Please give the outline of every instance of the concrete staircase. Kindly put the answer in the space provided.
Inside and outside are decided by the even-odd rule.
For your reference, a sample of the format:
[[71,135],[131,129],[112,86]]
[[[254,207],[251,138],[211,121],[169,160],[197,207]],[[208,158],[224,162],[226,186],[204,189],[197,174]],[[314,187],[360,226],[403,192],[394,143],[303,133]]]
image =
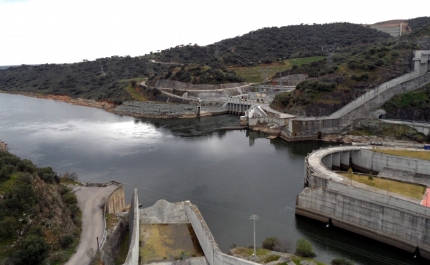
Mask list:
[[352,120],[359,118],[379,118],[379,115],[386,113],[383,110],[379,109],[385,102],[394,96],[415,90],[425,85],[430,83],[430,58],[429,60],[430,51],[414,51],[414,71],[391,80],[380,85],[376,88],[364,94],[329,116],[321,117],[300,117],[290,120],[290,125],[287,134],[291,136],[300,135],[313,135],[319,132],[326,133],[339,133],[344,127],[349,125]]

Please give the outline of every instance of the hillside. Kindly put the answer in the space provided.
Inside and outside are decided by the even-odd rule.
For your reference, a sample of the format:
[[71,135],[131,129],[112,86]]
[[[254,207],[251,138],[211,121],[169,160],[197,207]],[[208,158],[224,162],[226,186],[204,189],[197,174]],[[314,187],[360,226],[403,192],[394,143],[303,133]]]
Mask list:
[[158,64],[136,57],[114,57],[100,59],[71,64],[47,64],[35,66],[23,65],[21,66],[8,68],[0,72],[0,90],[12,92],[31,92],[58,95],[67,95],[76,98],[81,98],[99,100],[105,100],[113,102],[120,102],[131,97],[123,88],[128,85],[131,79],[152,76],[156,73],[168,69],[167,65]]
[[384,118],[393,119],[409,120],[430,122],[430,85],[427,85],[422,88],[415,91],[406,93],[401,95],[397,95],[390,100],[385,103],[382,107],[387,113]]
[[0,264],[22,265],[27,264],[42,264],[47,258],[51,264],[61,264],[69,258],[77,244],[80,233],[80,213],[75,195],[67,187],[60,184],[60,179],[50,167],[42,168],[37,167],[29,160],[23,160],[7,152],[0,151]]
[[179,46],[148,55],[147,57],[158,61],[169,62],[204,64],[210,65],[220,59],[226,66],[239,65],[246,66],[255,65],[261,62],[269,63],[275,61],[289,58],[315,56],[325,55],[321,47],[325,45],[331,45],[336,44],[341,50],[348,50],[352,47],[366,46],[373,43],[390,39],[389,35],[357,24],[345,23],[333,23],[329,24],[297,25],[292,26],[264,28],[233,38],[223,40],[215,44],[204,46],[193,45]]
[[[237,82],[259,82],[263,80],[262,67],[270,66],[269,77],[293,74],[306,74],[316,81],[329,84],[330,91],[315,91],[309,88],[299,89],[293,94],[279,96],[272,106],[278,110],[300,115],[312,116],[330,113],[381,83],[410,71],[410,62],[412,49],[420,48],[416,44],[426,38],[428,27],[424,26],[428,17],[407,20],[418,29],[399,39],[360,25],[348,23],[315,24],[265,28],[203,47],[196,45],[181,46],[138,57],[111,57],[71,64],[23,65],[0,70],[0,90],[15,93],[36,93],[56,95],[64,95],[76,98],[90,99],[120,104],[125,100],[152,100],[167,101],[159,91],[151,87],[160,79],[167,79],[196,84],[219,84]],[[329,68],[326,60],[321,58],[327,57],[327,51],[321,48],[326,45],[333,45],[333,63]],[[144,81],[149,88],[137,86]]]
[[430,17],[418,17],[416,18],[415,18],[407,20],[408,25],[412,30],[413,31],[417,31],[421,29],[429,24],[430,24]]
[[[430,24],[416,31],[395,40],[377,43],[369,46],[361,50],[356,49],[351,52],[338,52],[333,55],[333,64],[329,67],[326,60],[314,62],[307,65],[294,67],[288,72],[291,74],[306,74],[313,79],[304,82],[298,85],[296,91],[289,93],[283,93],[277,96],[270,106],[279,111],[285,112],[299,116],[324,116],[329,115],[359,96],[384,82],[408,72],[412,70],[412,62],[413,50],[422,48],[418,46],[419,41],[424,38],[430,37]],[[287,71],[280,74],[285,76]]]

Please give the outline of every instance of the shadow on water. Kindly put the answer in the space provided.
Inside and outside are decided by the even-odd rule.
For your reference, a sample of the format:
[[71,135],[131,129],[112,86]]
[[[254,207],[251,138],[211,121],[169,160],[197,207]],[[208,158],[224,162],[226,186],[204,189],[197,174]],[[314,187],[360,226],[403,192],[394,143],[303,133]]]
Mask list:
[[327,259],[326,255],[343,257],[352,260],[357,264],[365,264],[414,265],[421,265],[428,264],[428,260],[422,259],[418,254],[415,258],[415,253],[411,253],[386,244],[382,244],[378,241],[348,231],[325,223],[308,218],[296,215],[295,228],[314,246],[317,256],[316,260]]
[[219,128],[237,125],[239,121],[238,116],[234,115],[221,115],[219,116],[215,116],[203,117],[187,119],[167,119],[163,120],[159,119],[135,119],[135,123],[143,122],[152,124],[155,128],[160,129],[165,129],[170,131],[174,136],[185,137],[212,136],[217,136],[221,138],[225,136],[226,133],[227,132]]
[[205,117],[198,119],[154,120],[123,117],[95,109],[72,105],[60,102],[0,94],[0,139],[8,142],[12,152],[23,158],[32,160],[40,166],[51,166],[59,173],[74,171],[80,174],[80,181],[105,182],[114,179],[123,182],[127,196],[136,187],[139,192],[139,200],[146,206],[150,206],[159,199],[178,201],[190,199],[200,210],[221,249],[226,253],[233,242],[242,247],[253,243],[253,227],[248,214],[258,214],[260,218],[256,225],[258,243],[267,237],[289,238],[293,246],[297,239],[305,237],[314,245],[317,259],[329,264],[334,257],[349,257],[356,265],[381,264],[425,264],[411,254],[336,228],[325,228],[326,224],[294,216],[296,197],[303,189],[303,162],[306,155],[316,149],[334,144],[318,142],[285,142],[279,139],[266,140],[267,134],[249,131],[223,131],[219,128],[237,125],[240,117],[232,115]]

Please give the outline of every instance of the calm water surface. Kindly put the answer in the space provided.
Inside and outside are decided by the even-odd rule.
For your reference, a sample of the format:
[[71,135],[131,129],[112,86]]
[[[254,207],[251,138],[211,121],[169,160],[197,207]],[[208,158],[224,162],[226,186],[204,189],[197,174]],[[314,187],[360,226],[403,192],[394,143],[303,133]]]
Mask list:
[[140,202],[146,207],[153,205],[158,199],[165,199],[171,202],[189,200],[198,206],[221,249],[226,253],[231,245],[248,246],[253,245],[253,224],[249,217],[252,213],[260,216],[257,225],[257,245],[266,237],[275,236],[285,239],[291,246],[290,251],[294,251],[294,242],[303,236],[313,243],[318,260],[328,263],[335,257],[345,257],[352,260],[357,264],[424,264],[410,254],[348,232],[332,228],[326,228],[326,224],[294,216],[295,197],[303,190],[303,162],[306,154],[321,147],[320,143],[311,142],[301,143],[286,143],[279,140],[267,140],[264,134],[244,131],[219,132],[218,128],[238,123],[238,116],[205,117],[200,119],[174,120],[139,120],[129,117],[116,115],[97,109],[72,105],[57,101],[32,98],[15,95],[0,94],[0,139],[8,143],[11,152],[23,158],[29,159],[40,166],[51,166],[57,173],[74,172],[78,173],[80,181],[101,182],[115,180],[123,182],[128,202],[133,188],[138,188]]

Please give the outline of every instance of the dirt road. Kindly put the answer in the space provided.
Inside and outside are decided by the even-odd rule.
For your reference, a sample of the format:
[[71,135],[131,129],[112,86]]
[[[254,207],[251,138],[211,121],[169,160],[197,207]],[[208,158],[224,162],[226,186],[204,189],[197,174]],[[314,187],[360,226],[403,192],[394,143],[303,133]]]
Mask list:
[[78,201],[78,205],[82,212],[82,231],[80,241],[76,252],[65,265],[89,265],[91,258],[87,253],[92,249],[97,251],[97,238],[98,236],[100,244],[102,239],[104,230],[103,210],[101,207],[103,203],[103,198],[107,198],[117,187],[116,185],[112,185],[105,187],[82,187],[77,191],[75,193]]

